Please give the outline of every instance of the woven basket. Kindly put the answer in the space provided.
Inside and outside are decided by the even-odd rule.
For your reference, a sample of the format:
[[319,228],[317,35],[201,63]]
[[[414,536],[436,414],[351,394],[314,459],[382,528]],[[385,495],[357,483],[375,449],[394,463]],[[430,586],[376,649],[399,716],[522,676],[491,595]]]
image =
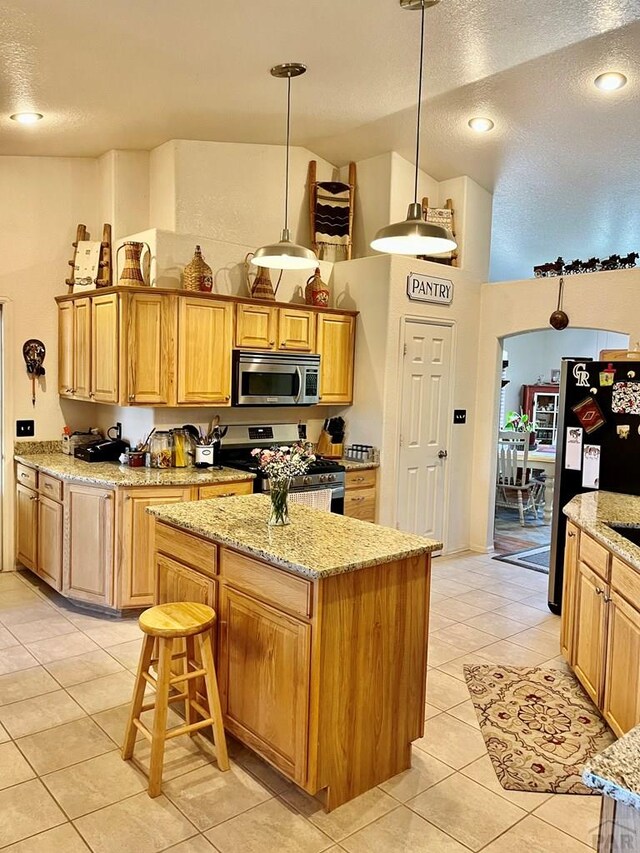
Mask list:
[[200,246],[196,245],[193,259],[183,270],[183,288],[190,291],[211,292],[213,288],[213,275],[211,267],[207,264],[202,256]]

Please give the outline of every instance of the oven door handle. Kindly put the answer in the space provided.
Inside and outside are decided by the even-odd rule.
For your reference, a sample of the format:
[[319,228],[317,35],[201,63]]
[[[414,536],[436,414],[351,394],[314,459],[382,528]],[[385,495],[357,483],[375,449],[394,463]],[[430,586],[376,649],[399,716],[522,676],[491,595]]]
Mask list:
[[302,373],[300,367],[296,365],[295,369],[295,373],[297,377],[298,381],[298,386],[297,391],[294,395],[294,399],[295,403],[299,403],[301,399],[302,395],[302,387],[303,383],[302,378]]

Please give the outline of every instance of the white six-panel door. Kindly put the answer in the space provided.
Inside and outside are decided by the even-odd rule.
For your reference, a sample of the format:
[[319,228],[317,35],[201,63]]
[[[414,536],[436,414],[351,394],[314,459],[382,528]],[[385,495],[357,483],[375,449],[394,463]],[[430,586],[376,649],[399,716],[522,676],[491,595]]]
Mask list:
[[447,447],[450,413],[452,327],[407,320],[405,324],[400,427],[398,518],[398,529],[432,538],[442,540],[445,514],[445,476],[448,451]]

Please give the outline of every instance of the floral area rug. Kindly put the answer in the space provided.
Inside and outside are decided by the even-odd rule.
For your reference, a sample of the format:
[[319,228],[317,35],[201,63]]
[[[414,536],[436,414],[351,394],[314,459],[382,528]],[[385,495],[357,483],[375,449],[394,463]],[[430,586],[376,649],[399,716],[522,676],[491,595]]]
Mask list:
[[530,668],[487,665],[465,665],[464,674],[492,764],[503,789],[552,793],[594,794],[580,782],[584,765],[594,756],[612,743],[615,737],[572,673],[554,669]]

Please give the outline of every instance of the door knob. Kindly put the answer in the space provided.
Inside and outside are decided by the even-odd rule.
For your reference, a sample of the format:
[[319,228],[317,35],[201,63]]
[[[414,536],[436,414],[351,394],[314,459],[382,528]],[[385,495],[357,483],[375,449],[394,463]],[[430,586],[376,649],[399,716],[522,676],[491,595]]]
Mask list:
[[448,457],[448,452],[445,450],[440,450],[438,453],[438,458],[443,459],[444,459]]

